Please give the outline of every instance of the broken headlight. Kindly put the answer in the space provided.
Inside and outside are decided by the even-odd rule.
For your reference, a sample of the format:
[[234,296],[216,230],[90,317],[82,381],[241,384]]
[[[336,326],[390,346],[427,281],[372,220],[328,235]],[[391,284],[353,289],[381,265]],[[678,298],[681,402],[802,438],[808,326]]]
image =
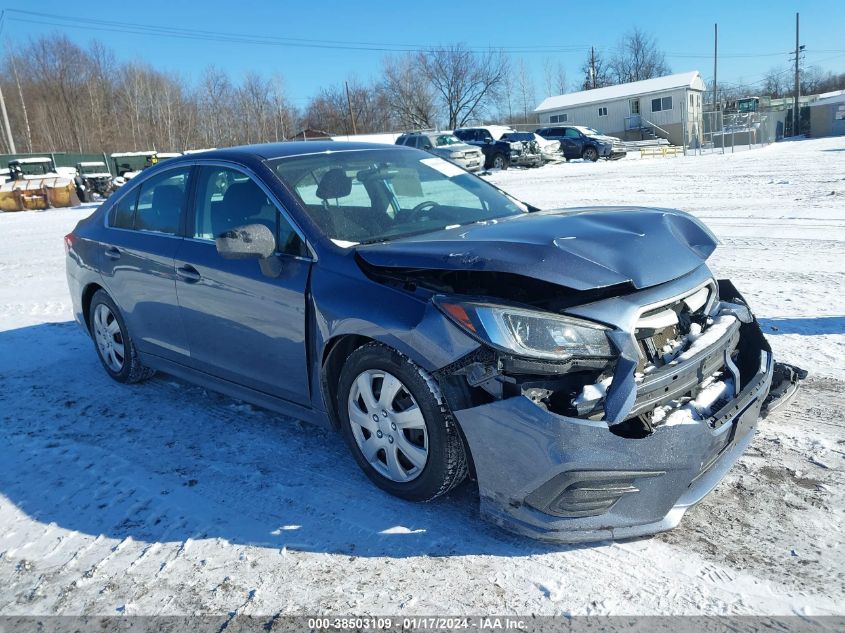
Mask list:
[[606,334],[608,328],[593,322],[555,314],[508,306],[470,302],[456,302],[444,297],[437,297],[434,303],[462,329],[496,348],[521,356],[564,361],[571,357],[610,357],[614,355]]

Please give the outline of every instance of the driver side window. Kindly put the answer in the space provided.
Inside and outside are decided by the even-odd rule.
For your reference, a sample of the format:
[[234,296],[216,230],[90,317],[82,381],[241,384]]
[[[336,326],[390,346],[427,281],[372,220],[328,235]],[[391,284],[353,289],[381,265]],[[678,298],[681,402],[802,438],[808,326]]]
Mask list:
[[237,170],[223,167],[203,166],[199,169],[192,236],[195,239],[212,241],[221,234],[236,227],[252,224],[264,224],[276,235],[277,251],[288,255],[307,256],[307,250],[301,239],[260,186],[247,175]]

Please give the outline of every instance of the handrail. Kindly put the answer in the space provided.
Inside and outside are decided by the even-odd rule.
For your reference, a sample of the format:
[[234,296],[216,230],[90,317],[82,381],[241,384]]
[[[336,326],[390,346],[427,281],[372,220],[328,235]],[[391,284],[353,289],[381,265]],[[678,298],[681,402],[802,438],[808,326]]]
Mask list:
[[664,129],[657,125],[645,119],[642,120],[648,125],[658,130],[659,130],[669,137],[670,133]]

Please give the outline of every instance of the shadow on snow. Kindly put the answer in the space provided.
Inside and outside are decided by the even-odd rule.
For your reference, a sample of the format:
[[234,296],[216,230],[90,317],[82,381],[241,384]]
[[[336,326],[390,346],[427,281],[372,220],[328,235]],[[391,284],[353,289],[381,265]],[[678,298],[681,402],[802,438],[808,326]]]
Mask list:
[[0,333],[0,464],[0,493],[20,510],[40,522],[89,535],[149,542],[218,538],[236,544],[364,556],[401,557],[419,555],[446,556],[472,554],[519,556],[571,549],[579,546],[552,546],[510,535],[483,521],[478,515],[477,488],[470,482],[431,504],[415,504],[396,499],[377,489],[357,467],[340,434],[276,415],[160,374],[141,385],[120,385],[110,380],[100,366],[91,341],[75,323],[43,324]]
[[760,318],[759,322],[763,331],[767,335],[797,334],[806,335],[825,335],[845,333],[845,316],[837,316],[804,317],[790,317]]

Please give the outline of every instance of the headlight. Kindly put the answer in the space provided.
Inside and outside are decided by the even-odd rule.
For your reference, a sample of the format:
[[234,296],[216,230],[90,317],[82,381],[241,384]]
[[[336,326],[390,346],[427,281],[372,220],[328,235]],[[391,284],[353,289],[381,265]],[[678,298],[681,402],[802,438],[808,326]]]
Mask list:
[[453,159],[462,158],[464,154],[464,153],[459,151],[455,151],[457,152],[450,152],[450,158],[455,158]]
[[435,305],[459,326],[470,334],[499,349],[523,356],[563,361],[574,356],[601,357],[610,357],[614,355],[606,334],[608,328],[593,322],[550,313],[492,304],[453,301],[446,297],[435,297]]

